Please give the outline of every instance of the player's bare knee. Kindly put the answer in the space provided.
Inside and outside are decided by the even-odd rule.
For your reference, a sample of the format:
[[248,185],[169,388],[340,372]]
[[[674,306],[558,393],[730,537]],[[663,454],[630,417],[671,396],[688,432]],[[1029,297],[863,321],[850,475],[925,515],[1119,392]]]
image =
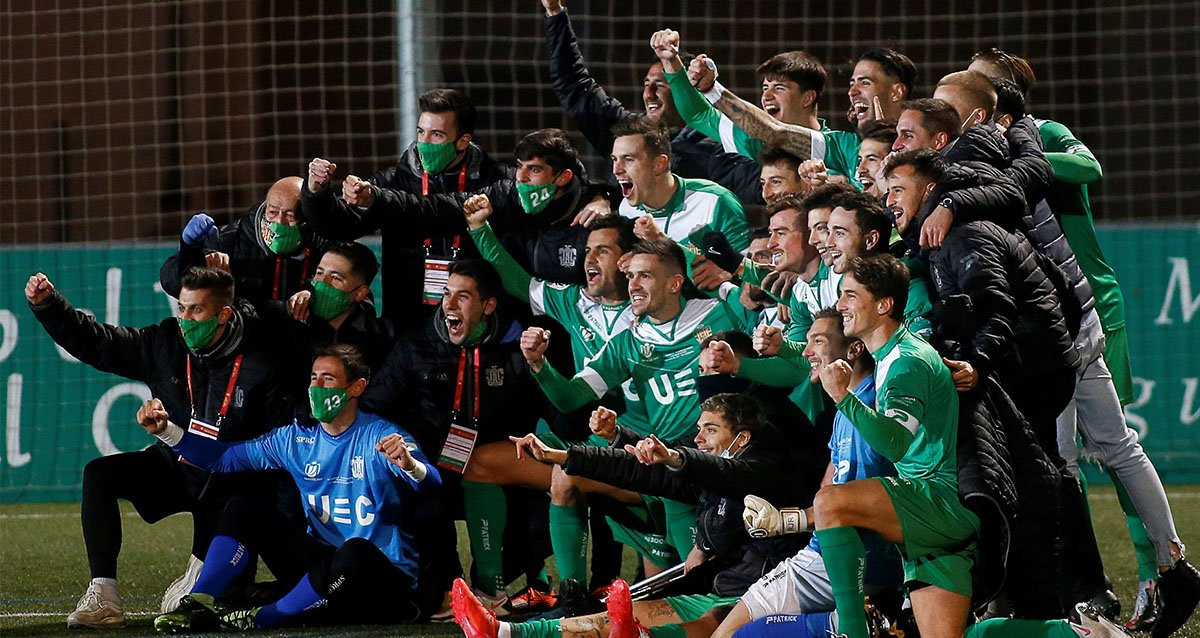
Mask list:
[[814,499],[814,512],[815,524],[818,529],[822,529],[844,525],[850,503],[846,497],[846,489],[837,485],[828,485],[821,488],[817,493]]
[[550,490],[551,502],[556,505],[565,506],[571,506],[576,504],[581,496],[581,492],[575,483],[575,481],[558,466],[553,466],[551,473],[551,486]]

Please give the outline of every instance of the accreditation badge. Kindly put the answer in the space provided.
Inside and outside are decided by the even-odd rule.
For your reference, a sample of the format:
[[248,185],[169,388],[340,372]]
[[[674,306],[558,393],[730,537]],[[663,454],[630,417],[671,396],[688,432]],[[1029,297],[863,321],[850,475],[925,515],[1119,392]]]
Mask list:
[[188,431],[192,433],[214,441],[218,439],[220,430],[220,426],[207,423],[198,419],[193,417],[190,421]]
[[450,260],[426,257],[424,262],[423,303],[427,305],[440,305],[445,287],[448,281],[449,274]]
[[438,467],[461,474],[465,471],[478,437],[478,430],[452,422],[437,463]]

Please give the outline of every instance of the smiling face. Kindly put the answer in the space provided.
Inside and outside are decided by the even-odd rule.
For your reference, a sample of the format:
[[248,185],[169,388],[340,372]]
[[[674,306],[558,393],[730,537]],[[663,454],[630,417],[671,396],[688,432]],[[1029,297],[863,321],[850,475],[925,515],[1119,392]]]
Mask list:
[[665,156],[649,157],[645,147],[645,138],[641,135],[629,135],[616,138],[611,157],[613,164],[612,171],[622,190],[622,195],[629,204],[635,206],[644,203],[649,199],[653,199],[652,194],[657,177],[667,170],[669,162]]
[[809,230],[808,242],[814,249],[827,266],[832,266],[833,259],[828,250],[829,230],[828,224],[832,209],[822,207],[809,209],[807,223]]
[[643,254],[635,254],[630,259],[626,272],[629,282],[628,289],[633,313],[638,317],[654,316],[669,306],[673,300],[677,301],[683,284],[684,276],[680,274],[670,274],[665,263],[655,255]]
[[656,63],[649,68],[643,80],[643,90],[642,97],[646,114],[646,119],[655,123],[663,123],[669,126],[677,125],[681,120],[675,108],[669,85],[664,74],[661,64]]
[[819,384],[819,374],[821,369],[828,364],[839,359],[847,359],[848,349],[848,341],[842,331],[841,324],[834,318],[815,318],[807,333],[807,342],[802,353],[811,366],[810,375],[810,381],[815,384]]
[[760,100],[763,110],[776,119],[782,122],[795,124],[800,122],[805,114],[807,106],[815,97],[815,93],[805,91],[794,81],[781,77],[764,78],[761,86],[762,90]]
[[748,254],[750,259],[757,264],[762,265],[772,265],[773,260],[771,251],[769,247],[769,238],[763,237],[752,239],[748,249]]
[[877,299],[861,284],[854,278],[853,274],[847,274],[842,279],[840,285],[841,291],[837,305],[837,310],[842,313],[844,334],[848,337],[861,339],[878,327],[883,325],[892,308],[891,299]]
[[619,258],[624,254],[618,242],[619,232],[616,228],[606,228],[590,232],[585,250],[584,267],[587,294],[594,299],[598,298],[613,299],[626,297],[627,285],[618,267]]
[[897,139],[891,150],[898,152],[927,149],[941,150],[945,145],[945,135],[939,134],[935,137],[928,132],[922,125],[924,115],[919,111],[909,109],[902,112],[897,122]]
[[694,438],[697,447],[700,451],[717,456],[721,455],[727,448],[732,453],[737,451],[748,442],[751,435],[747,429],[735,434],[731,424],[721,413],[712,411],[702,411],[697,424],[698,431]]
[[835,273],[843,273],[848,261],[855,257],[864,256],[873,245],[878,243],[879,238],[873,230],[865,236],[859,228],[856,219],[856,213],[839,206],[834,208],[829,219],[829,237],[827,248],[832,260],[831,267]]
[[804,186],[797,171],[791,166],[784,162],[780,162],[772,165],[763,165],[760,172],[760,185],[763,198],[768,204],[784,195],[801,192]]
[[863,187],[863,191],[875,196],[882,196],[883,192],[877,178],[882,168],[882,161],[891,150],[885,142],[870,139],[861,141],[858,157],[857,176]]
[[775,271],[801,272],[808,263],[817,256],[816,250],[808,241],[807,228],[802,225],[800,213],[794,209],[785,209],[774,214],[770,219],[768,228],[769,232],[768,247],[771,252]]
[[903,234],[916,218],[922,206],[927,199],[934,185],[915,173],[914,168],[910,165],[903,165],[895,168],[887,181],[887,207],[899,232]]
[[476,281],[472,278],[451,273],[443,292],[442,307],[447,333],[452,344],[463,345],[487,316],[494,313],[498,300],[494,298],[485,299],[480,295]]
[[856,124],[860,126],[871,118],[872,99],[878,95],[883,113],[876,114],[876,119],[894,118],[896,105],[904,96],[903,86],[894,78],[885,73],[879,63],[871,60],[860,60],[854,67],[848,93]]

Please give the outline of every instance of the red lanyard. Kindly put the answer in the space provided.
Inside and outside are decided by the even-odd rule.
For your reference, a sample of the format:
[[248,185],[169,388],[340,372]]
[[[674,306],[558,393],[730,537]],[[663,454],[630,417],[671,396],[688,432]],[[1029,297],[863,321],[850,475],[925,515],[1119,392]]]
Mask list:
[[[472,387],[473,395],[473,411],[470,417],[473,421],[477,421],[480,409],[480,394],[479,390],[480,366],[479,362],[480,358],[479,350],[477,346],[474,351],[473,383]],[[455,412],[461,417],[463,389],[467,357],[465,347],[461,352],[457,378],[454,405]]]
[[[283,257],[276,257],[272,296],[272,299],[279,300]],[[304,287],[308,280],[307,271],[310,259],[310,248],[305,248],[303,261],[299,279],[300,288]]]
[[[243,359],[243,355],[239,354],[236,358],[234,362],[232,371],[218,416],[217,425],[220,425],[227,413],[233,394]],[[188,356],[186,364],[186,374],[189,396],[192,412],[192,417],[196,416],[194,397],[192,386],[192,381],[190,356]]]
[[[460,168],[458,180],[458,192],[464,192],[465,190],[467,175],[467,164],[465,160]],[[425,171],[422,172],[422,196],[429,196],[429,174]]]
[[[456,258],[461,244],[461,235],[454,235],[452,243],[452,257]],[[424,246],[426,257],[430,256],[432,244],[432,238],[426,238],[424,241]]]

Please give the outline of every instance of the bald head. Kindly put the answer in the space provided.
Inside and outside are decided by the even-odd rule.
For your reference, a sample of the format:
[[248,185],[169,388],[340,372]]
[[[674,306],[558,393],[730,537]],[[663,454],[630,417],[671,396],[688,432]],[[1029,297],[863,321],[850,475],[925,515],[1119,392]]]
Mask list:
[[947,74],[939,82],[932,97],[944,100],[953,106],[962,122],[970,120],[972,124],[985,122],[991,118],[996,107],[997,95],[994,85],[984,74],[969,70]]
[[267,193],[265,200],[264,221],[283,223],[290,226],[296,224],[295,212],[299,204],[301,196],[301,190],[303,182],[302,178],[293,176],[281,179],[274,183]]

